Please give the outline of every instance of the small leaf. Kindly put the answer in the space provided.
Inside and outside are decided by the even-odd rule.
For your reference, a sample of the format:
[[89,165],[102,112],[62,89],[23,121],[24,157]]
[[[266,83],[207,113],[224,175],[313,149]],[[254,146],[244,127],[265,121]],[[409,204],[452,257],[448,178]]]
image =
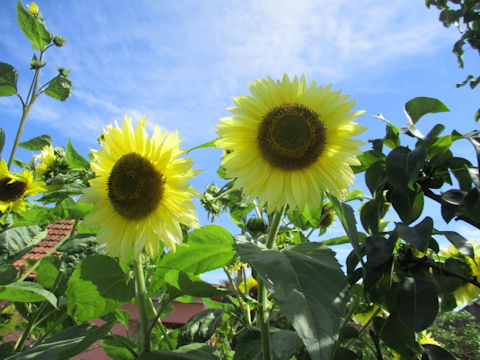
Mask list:
[[39,302],[47,300],[49,302],[56,308],[57,306],[57,299],[55,295],[42,287],[42,286],[36,283],[26,282],[16,282],[4,286],[0,286],[0,300],[7,300],[13,302]]
[[399,236],[410,244],[415,248],[420,251],[425,252],[430,244],[431,236],[433,228],[433,219],[427,216],[418,224],[413,227],[409,227],[402,223],[396,223],[396,231]]
[[373,236],[371,237],[367,237],[366,242],[366,250],[368,262],[369,266],[374,267],[380,266],[390,259],[393,255],[393,251],[397,238],[391,235],[388,239],[383,237],[377,236]]
[[425,360],[456,360],[456,358],[449,352],[443,348],[439,346],[431,344],[424,344],[423,347],[425,351],[425,354],[429,357]]
[[439,306],[438,301],[438,296],[432,284],[426,280],[409,277],[404,277],[400,283],[397,292],[397,310],[399,319],[407,326],[416,332],[419,332],[427,328],[435,319],[437,315]]
[[29,140],[25,142],[19,143],[19,146],[25,149],[33,151],[40,151],[46,146],[52,145],[52,140],[50,136],[48,135],[43,135],[36,137]]
[[6,63],[0,62],[0,96],[9,96],[17,94],[17,84],[18,74],[16,69],[12,66]]
[[42,20],[29,13],[22,5],[19,0],[17,3],[17,21],[21,29],[26,36],[33,44],[33,48],[39,50],[44,50],[46,46],[50,43],[52,39],[51,35],[45,26]]
[[89,169],[90,167],[90,163],[75,150],[70,140],[69,140],[67,144],[66,155],[66,160],[68,164],[68,166],[72,169]]
[[465,134],[464,133],[464,137],[468,139],[471,142],[475,149],[477,157],[477,163],[480,167],[480,132],[479,130],[475,130]]
[[63,76],[59,75],[53,79],[45,90],[45,94],[57,100],[64,101],[70,97],[73,88],[73,84],[70,80]]
[[57,278],[60,266],[60,258],[56,256],[49,256],[41,259],[38,267],[36,270],[36,275],[35,282],[40,284],[46,288],[52,288]]
[[6,285],[15,281],[16,281],[18,272],[16,268],[12,265],[10,264],[6,264],[4,265],[0,265],[0,285]]
[[192,316],[188,321],[181,329],[178,338],[178,343],[180,346],[195,342],[207,342],[211,337],[222,320],[223,310],[215,309],[207,309]]
[[215,139],[200,145],[194,147],[189,149],[186,153],[188,153],[192,151],[200,148],[215,147],[216,145],[215,146],[216,141],[220,139],[220,137],[216,139]]
[[417,97],[408,101],[404,106],[404,110],[410,123],[414,124],[418,122],[422,116],[426,114],[432,113],[445,112],[450,110],[444,103],[439,100],[435,98],[425,97]]

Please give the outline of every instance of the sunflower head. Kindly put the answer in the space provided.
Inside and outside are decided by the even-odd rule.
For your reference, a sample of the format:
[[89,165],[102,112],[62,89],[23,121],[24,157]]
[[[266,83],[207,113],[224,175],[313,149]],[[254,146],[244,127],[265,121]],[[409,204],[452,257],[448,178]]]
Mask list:
[[37,194],[45,190],[43,182],[35,180],[32,171],[25,170],[20,174],[9,173],[7,165],[4,160],[0,160],[0,212],[7,213],[13,211],[18,213],[24,211],[26,208],[26,198]]
[[[65,158],[65,150],[61,147],[57,147],[55,148],[51,145],[47,145],[41,150],[40,154],[34,156],[34,160],[36,161],[35,166],[37,177],[43,180],[48,184],[48,181],[52,179],[59,174],[64,173],[68,171],[68,164]],[[60,185],[47,185],[47,190],[53,190]]]
[[245,287],[245,281],[242,281],[239,285],[239,290],[243,292],[248,294],[251,297],[256,299],[257,297],[258,288],[258,284],[257,280],[252,277],[247,277],[246,280],[246,290]]
[[150,138],[145,129],[146,119],[141,119],[135,130],[130,118],[125,116],[122,127],[109,125],[101,137],[101,151],[92,150],[94,158],[90,166],[97,176],[90,182],[91,187],[86,190],[82,201],[94,203],[94,208],[84,222],[88,226],[100,226],[96,241],[106,244],[107,251],[127,262],[133,254],[136,259],[144,248],[151,258],[155,259],[165,246],[174,251],[177,244],[181,243],[183,237],[180,223],[191,227],[198,227],[198,221],[192,201],[192,197],[199,197],[200,193],[187,183],[199,172],[191,169],[192,159],[178,157],[185,152],[179,149],[179,141],[177,132],[170,134],[160,131],[158,125]]
[[350,112],[356,102],[347,100],[348,96],[332,91],[330,86],[326,87],[317,86],[315,82],[308,84],[305,77],[290,79],[286,74],[281,81],[275,81],[270,78],[256,80],[249,86],[252,96],[243,95],[234,99],[236,106],[229,109],[233,116],[222,119],[216,130],[221,138],[216,142],[216,146],[227,151],[221,164],[226,170],[227,177],[236,178],[237,186],[242,187],[249,196],[267,204],[270,209],[281,208],[286,203],[293,207],[297,206],[303,209],[307,203],[314,208],[320,206],[320,192],[324,190],[336,196],[342,196],[348,194],[348,185],[353,182],[353,173],[350,166],[359,164],[356,156],[362,152],[358,149],[364,142],[352,138],[366,129],[353,122],[363,111]]
[[[459,261],[463,264],[464,275],[470,278],[480,278],[480,247],[475,241],[470,241],[474,251],[474,259],[464,255],[457,248],[452,245],[449,246],[448,250],[441,250],[442,255],[448,258],[452,258]],[[456,289],[453,293],[457,303],[457,306],[468,305],[472,304],[473,300],[479,297],[480,293],[480,289],[471,283],[464,282],[463,284]]]

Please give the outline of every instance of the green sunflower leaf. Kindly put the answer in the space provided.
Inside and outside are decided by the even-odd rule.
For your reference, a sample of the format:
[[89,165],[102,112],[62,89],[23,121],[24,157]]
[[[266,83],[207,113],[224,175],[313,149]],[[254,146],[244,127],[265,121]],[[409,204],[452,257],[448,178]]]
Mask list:
[[66,160],[68,164],[68,166],[72,169],[89,169],[90,167],[90,163],[75,150],[71,142],[71,140],[69,140],[67,144],[66,155]]
[[69,298],[67,312],[76,322],[81,323],[104,315],[130,300],[134,297],[134,286],[120,267],[117,261],[105,255],[95,255],[86,258],[76,267],[68,282],[65,294]]
[[47,231],[42,229],[40,226],[33,225],[31,226],[24,226],[10,229],[0,233],[0,264],[12,263],[30,250],[32,246],[39,242],[47,235]]
[[446,112],[450,109],[441,101],[435,98],[425,97],[417,97],[408,101],[404,106],[404,110],[410,123],[414,124],[418,122],[423,115],[431,113]]
[[207,298],[218,296],[218,297],[226,295],[229,291],[225,289],[215,287],[204,281],[192,274],[174,269],[171,269],[165,275],[165,281],[167,285],[168,293],[171,298],[183,295],[187,295],[197,297],[209,297]]
[[312,359],[329,359],[335,342],[339,333],[341,319],[345,311],[345,290],[347,283],[340,266],[335,258],[335,253],[323,245],[316,243],[307,243],[290,246],[280,251],[268,249],[262,245],[256,245],[246,240],[241,239],[237,240],[237,250],[242,261],[250,264],[264,283],[267,289],[272,295],[282,312],[292,324],[305,345]]
[[26,10],[23,6],[19,0],[17,3],[17,21],[22,31],[26,36],[33,44],[33,48],[39,50],[44,50],[47,45],[51,42],[52,38],[50,32],[46,29],[45,25],[41,19],[36,17]]
[[62,75],[58,75],[58,76],[51,80],[48,86],[45,90],[45,94],[53,98],[58,100],[63,101],[67,100],[70,96],[72,92],[73,87],[73,83],[68,79]]
[[184,345],[195,342],[207,342],[211,338],[220,322],[221,322],[224,311],[219,309],[207,309],[192,316],[188,321],[181,329],[178,338],[178,345]]
[[0,62],[0,96],[9,96],[17,94],[17,84],[18,74],[16,69],[12,66],[6,63]]
[[144,353],[135,360],[156,360],[160,359],[165,360],[218,360],[219,356],[215,355],[216,351],[214,347],[207,345],[203,343],[194,343],[180,347],[173,352],[167,351],[159,351],[157,350]]
[[30,282],[16,282],[4,286],[0,286],[0,300],[7,300],[13,302],[39,302],[47,300],[49,302],[56,308],[57,306],[57,299],[55,295],[38,284]]
[[31,139],[25,142],[19,143],[19,146],[27,150],[36,151],[40,151],[46,146],[52,145],[52,140],[50,136],[48,135],[42,135]]

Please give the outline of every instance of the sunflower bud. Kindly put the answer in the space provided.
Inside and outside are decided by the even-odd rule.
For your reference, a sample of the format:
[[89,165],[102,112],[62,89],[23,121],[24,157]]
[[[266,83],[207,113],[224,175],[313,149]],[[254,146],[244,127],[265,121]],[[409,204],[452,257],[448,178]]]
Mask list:
[[252,235],[256,237],[266,231],[267,227],[267,225],[263,219],[255,217],[251,217],[247,222],[247,228]]
[[330,226],[333,222],[334,218],[334,211],[332,207],[330,206],[324,205],[322,208],[322,212],[319,224],[320,229],[321,228],[326,228]]
[[57,35],[56,34],[53,38],[53,43],[58,47],[62,47],[66,44],[66,40],[61,37]]

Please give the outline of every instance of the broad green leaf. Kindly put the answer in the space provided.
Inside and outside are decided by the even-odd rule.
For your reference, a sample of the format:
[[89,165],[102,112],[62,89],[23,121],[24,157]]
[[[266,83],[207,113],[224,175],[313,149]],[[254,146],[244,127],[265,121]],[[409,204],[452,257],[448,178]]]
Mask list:
[[217,327],[221,322],[224,311],[217,309],[207,309],[192,316],[188,321],[181,329],[178,338],[178,345],[184,345],[195,342],[204,343],[208,341],[214,333]]
[[369,266],[374,267],[379,266],[383,264],[393,256],[393,250],[396,243],[397,238],[394,236],[390,236],[389,238],[385,238],[380,236],[372,236],[366,238],[366,250],[367,258]]
[[38,205],[30,207],[28,211],[24,212],[21,216],[14,216],[14,221],[13,226],[17,227],[22,226],[35,224],[36,225],[44,225],[58,220],[71,219],[71,220],[78,219],[80,220],[85,218],[90,212],[93,207],[93,204],[89,204],[77,202],[70,198],[67,198],[54,208],[41,206]]
[[427,216],[419,223],[413,227],[409,227],[402,223],[396,223],[396,231],[399,236],[415,248],[420,251],[425,252],[430,244],[433,227],[433,219]]
[[0,300],[7,300],[13,302],[38,302],[47,300],[49,302],[55,307],[57,307],[57,299],[55,295],[44,288],[40,285],[36,283],[28,282],[17,282],[6,285],[0,286]]
[[42,135],[31,139],[25,142],[19,143],[19,146],[25,149],[33,151],[40,151],[46,146],[52,145],[52,140],[50,136],[48,135]]
[[72,92],[73,87],[73,83],[67,78],[61,75],[59,75],[50,81],[49,86],[45,89],[44,93],[49,96],[60,101],[64,101],[69,98]]
[[152,296],[165,289],[164,278],[166,273],[171,269],[176,269],[196,275],[225,266],[229,265],[236,254],[234,247],[234,239],[230,232],[224,228],[217,225],[207,225],[188,233],[188,242],[177,246],[175,253],[171,252],[164,255],[157,263],[158,266],[151,280],[148,292]]
[[401,322],[416,332],[419,332],[427,328],[435,319],[437,315],[439,306],[438,301],[438,296],[432,284],[424,279],[406,277],[401,280],[397,292],[397,315]]
[[0,62],[0,96],[9,96],[17,94],[17,84],[18,74],[16,69],[12,66],[6,63]]
[[[334,208],[335,212],[340,220],[345,231],[357,255],[361,254],[360,248],[358,234],[356,227],[356,221],[352,207],[344,202],[340,202],[335,196],[329,195],[329,198]],[[363,267],[364,262],[361,256],[359,256],[360,261]]]
[[356,166],[352,166],[352,170],[356,173],[359,173],[364,171],[374,164],[378,162],[384,162],[386,158],[386,156],[382,153],[377,151],[371,150],[362,153],[361,155],[357,156],[358,159],[361,163],[361,165]]
[[69,140],[67,144],[66,155],[66,160],[68,164],[68,166],[72,169],[89,169],[90,167],[90,163],[75,150],[70,140]]
[[448,167],[453,173],[459,184],[460,190],[467,191],[471,190],[472,184],[472,179],[469,170],[472,166],[470,162],[464,158],[452,157],[445,162]]
[[219,356],[214,355],[216,351],[214,347],[207,345],[203,343],[193,343],[179,348],[173,351],[152,351],[141,355],[135,360],[219,360]]
[[19,0],[17,3],[17,21],[21,29],[26,36],[33,44],[33,48],[39,50],[44,50],[46,46],[50,43],[52,39],[51,35],[44,25],[43,21],[31,14],[23,7]]
[[360,210],[360,217],[363,228],[368,232],[372,234],[378,234],[380,217],[381,207],[384,204],[380,204],[377,200],[373,199],[363,204]]
[[480,132],[479,130],[475,130],[468,133],[464,134],[464,137],[468,139],[471,142],[475,149],[477,157],[477,163],[480,168]]
[[195,275],[174,269],[172,269],[165,274],[165,281],[167,285],[168,293],[171,298],[183,295],[188,295],[196,297],[207,297],[224,296],[229,291],[225,289],[215,287],[204,281]]
[[[282,330],[274,328],[269,329],[270,336],[271,358],[273,360],[279,360],[290,359],[298,350],[302,346],[302,342],[296,332],[289,330]],[[263,360],[263,355],[260,330],[253,328],[244,332],[238,336],[235,348],[235,354],[233,360]]]
[[377,162],[368,168],[365,173],[365,182],[371,193],[374,195],[378,192],[383,192],[384,187],[388,180],[388,178],[384,162]]
[[444,235],[462,254],[471,258],[474,259],[474,253],[472,245],[468,242],[468,240],[456,232],[452,231],[441,231],[440,233]]
[[49,256],[41,259],[40,263],[37,269],[35,270],[36,274],[35,281],[40,284],[46,288],[52,288],[58,276],[60,265],[60,258],[56,256]]
[[[452,276],[445,275],[440,271],[436,269],[432,269],[433,277],[435,280],[435,288],[438,293],[443,295],[450,294],[465,283],[462,280]],[[444,263],[436,263],[441,269],[445,269],[452,272],[465,275],[465,266],[464,262],[457,259],[452,258],[448,258]],[[456,302],[454,298],[454,306],[452,307],[456,307]],[[441,304],[443,308],[444,304]],[[442,298],[442,303],[444,300]]]
[[186,153],[188,153],[192,151],[200,148],[215,147],[215,142],[221,138],[219,136],[219,138],[212,140],[208,142],[202,144],[189,149]]
[[338,336],[341,319],[345,310],[345,294],[344,290],[347,284],[340,266],[335,258],[333,251],[318,243],[305,243],[287,247],[281,251],[268,249],[240,239],[237,243],[237,250],[242,261],[250,264],[264,283],[267,289],[273,296],[282,312],[290,321],[305,345],[312,359],[329,359],[333,345]]
[[397,190],[405,193],[408,189],[412,190],[414,189],[413,185],[417,177],[419,172],[423,167],[427,155],[424,146],[418,146],[412,152],[410,149],[403,147],[399,147],[391,151],[388,155],[386,161],[386,170],[391,183],[395,188]]
[[94,343],[108,334],[113,326],[113,322],[108,322],[99,327],[91,324],[84,324],[66,329],[49,338],[39,345],[33,347],[26,351],[17,354],[9,358],[9,360],[61,360],[68,359],[76,355],[81,353]]
[[404,360],[416,360],[422,351],[415,338],[415,332],[402,324],[394,314],[391,314],[387,320],[379,317],[376,317],[373,322],[375,330],[380,335],[380,339],[384,341],[386,345],[393,349],[401,355]]
[[76,268],[70,278],[67,285],[67,289],[65,293],[68,298],[68,302],[67,313],[78,323],[88,321],[106,314],[114,310],[134,297],[134,286],[115,260],[105,255],[97,255],[85,258]]
[[423,210],[424,204],[424,194],[419,186],[416,190],[405,193],[392,189],[387,195],[387,200],[392,203],[393,206],[400,218],[405,224],[409,224],[413,222],[419,218]]
[[11,263],[19,258],[29,251],[31,247],[43,239],[47,234],[47,229],[43,230],[40,226],[33,225],[31,226],[24,226],[10,229],[0,233],[0,264]]
[[16,281],[18,272],[16,268],[12,265],[10,264],[6,264],[4,265],[0,265],[0,285],[6,285],[15,281]]
[[334,355],[333,360],[360,360],[363,358],[351,350],[347,348],[343,347],[338,347],[340,348],[337,348]]
[[426,114],[432,113],[445,112],[450,110],[444,103],[439,100],[435,98],[425,97],[417,97],[408,101],[404,106],[404,110],[409,122],[414,124],[418,122],[422,116]]

